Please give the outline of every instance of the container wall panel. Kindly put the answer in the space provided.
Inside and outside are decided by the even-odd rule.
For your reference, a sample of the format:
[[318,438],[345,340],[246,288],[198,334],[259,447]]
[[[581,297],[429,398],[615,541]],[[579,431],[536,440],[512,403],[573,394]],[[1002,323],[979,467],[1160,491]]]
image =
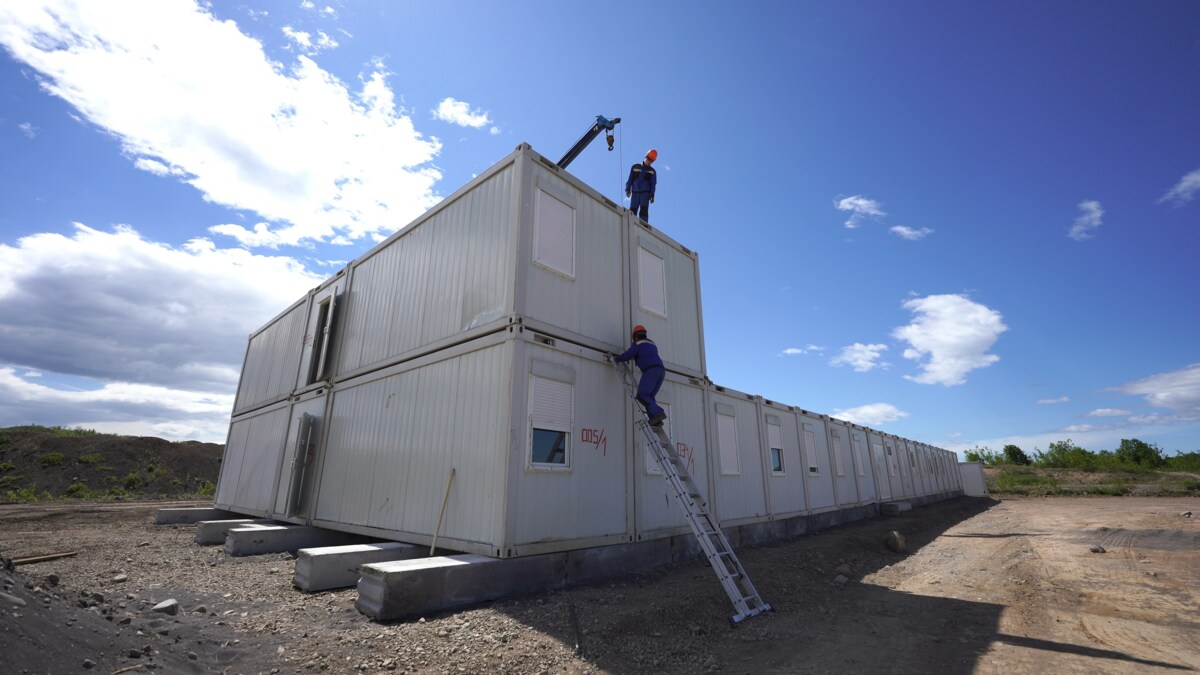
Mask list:
[[[288,516],[289,496],[296,490],[302,504],[307,507],[312,503],[311,489],[319,463],[320,440],[326,403],[325,394],[307,396],[305,400],[292,404],[290,412],[290,419],[287,426],[287,437],[277,469],[276,489],[271,516],[283,518]],[[306,425],[302,423],[305,414],[310,415],[310,423]]]
[[[314,518],[318,520],[377,528],[391,532],[433,536],[448,482],[451,489],[439,537],[495,545],[502,536],[504,485],[509,429],[509,401],[512,349],[504,343],[489,342],[488,346],[468,345],[410,362],[368,378],[357,378],[334,388]],[[452,483],[448,480],[452,467],[456,472]]]
[[646,326],[651,339],[655,341],[667,366],[701,374],[705,372],[698,261],[694,254],[686,253],[664,237],[635,223],[641,220],[629,216],[630,299],[632,323]]
[[808,498],[808,507],[810,511],[828,510],[836,505],[833,470],[828,443],[828,435],[824,419],[809,414],[802,414],[797,417],[803,454]]
[[894,436],[881,435],[881,442],[885,451],[885,459],[886,479],[888,483],[888,490],[889,498],[895,500],[902,499],[906,496],[904,492],[900,472],[900,460]]
[[710,390],[710,427],[715,446],[713,453],[715,464],[713,473],[717,516],[722,523],[767,517],[768,512],[764,487],[764,443],[760,436],[760,420],[757,401],[731,390],[720,391]]
[[853,455],[853,448],[848,426],[838,421],[830,419],[826,421],[828,428],[832,475],[835,491],[836,503],[840,506],[847,506],[859,503],[858,487],[855,474],[855,459]]
[[[524,291],[517,300],[517,312],[557,328],[608,344],[619,345],[626,341],[624,302],[623,228],[625,216],[574,181],[535,161],[530,161],[532,179],[527,189],[531,191],[523,248],[518,264],[524,266]],[[551,221],[562,230],[549,231]]]
[[[705,434],[705,394],[703,389],[680,376],[668,374],[657,401],[667,410],[666,431],[676,443],[676,451],[685,461],[685,467],[707,502],[712,502],[708,481],[710,457]],[[671,487],[647,445],[643,435],[631,426],[626,435],[634,445],[634,451],[624,454],[635,457],[634,471],[637,488],[635,504],[637,532],[642,533],[668,528],[687,527],[687,523]],[[627,413],[631,419],[637,419],[636,403],[630,401]]]
[[293,392],[304,346],[304,334],[307,321],[307,298],[278,317],[250,338],[234,408],[234,415],[277,400],[285,398]]
[[[767,460],[767,479],[771,515],[776,518],[802,513],[807,510],[806,493],[806,468],[802,455],[797,412],[765,404],[761,407],[765,432]],[[782,472],[773,471],[771,447],[774,440],[781,443]],[[772,427],[776,427],[778,431],[772,431]]]
[[[626,479],[631,453],[622,452],[620,439],[609,445],[608,438],[622,439],[626,423],[626,402],[613,368],[595,352],[566,345],[561,349],[525,341],[515,341],[516,367],[520,373],[514,393],[514,434],[520,451],[511,458],[510,472],[513,488],[510,492],[512,545],[521,546],[628,534]],[[565,455],[557,465],[535,462],[533,428],[544,425],[567,433]],[[545,381],[561,399],[555,402],[555,425],[537,421],[533,380]]]
[[351,265],[353,269],[350,285],[342,304],[336,355],[338,373],[347,373],[370,365],[383,364],[400,356],[511,313],[513,280],[512,247],[516,236],[515,207],[515,167],[512,163],[413,225]]
[[851,450],[854,460],[856,480],[860,502],[866,504],[875,502],[878,498],[875,480],[876,466],[873,460],[866,432],[860,428],[851,426],[848,431],[851,444]]
[[217,507],[264,514],[270,510],[273,501],[276,473],[287,434],[290,405],[284,404],[233,421],[222,462],[222,468],[214,503]]

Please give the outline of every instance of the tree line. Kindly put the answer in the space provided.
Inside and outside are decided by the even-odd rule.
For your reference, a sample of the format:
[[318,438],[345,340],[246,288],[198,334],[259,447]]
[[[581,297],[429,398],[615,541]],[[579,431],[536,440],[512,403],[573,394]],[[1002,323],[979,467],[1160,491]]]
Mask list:
[[1077,469],[1088,471],[1102,470],[1117,471],[1200,471],[1200,452],[1177,453],[1169,457],[1156,445],[1136,439],[1122,439],[1117,450],[1090,451],[1075,444],[1069,439],[1064,441],[1052,442],[1044,452],[1036,448],[1029,455],[1017,445],[1008,444],[999,453],[987,447],[977,447],[964,453],[967,461],[978,461],[987,466],[1029,466],[1043,468]]

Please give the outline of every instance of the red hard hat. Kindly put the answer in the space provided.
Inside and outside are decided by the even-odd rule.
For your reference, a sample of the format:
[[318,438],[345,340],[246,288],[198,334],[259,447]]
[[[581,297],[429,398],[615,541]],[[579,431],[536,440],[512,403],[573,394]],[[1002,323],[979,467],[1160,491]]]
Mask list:
[[646,154],[647,158],[652,161],[656,161],[658,154],[657,149],[650,149]]
[[641,325],[636,325],[632,331],[632,335],[636,335],[639,333],[647,333],[647,329]]

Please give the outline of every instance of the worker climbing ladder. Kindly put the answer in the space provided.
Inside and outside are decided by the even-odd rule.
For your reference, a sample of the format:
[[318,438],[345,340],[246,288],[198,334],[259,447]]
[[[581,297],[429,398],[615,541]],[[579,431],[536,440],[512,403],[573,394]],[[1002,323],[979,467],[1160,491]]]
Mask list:
[[[684,466],[685,460],[677,453],[673,442],[663,427],[652,426],[642,405],[635,405],[639,416],[636,426],[644,435],[649,447],[676,495],[677,500],[685,512],[685,516],[704,553],[737,611],[730,619],[733,624],[772,609],[760,597],[714,517],[707,510],[703,496]],[[628,362],[614,363],[629,396],[636,400],[637,380]]]

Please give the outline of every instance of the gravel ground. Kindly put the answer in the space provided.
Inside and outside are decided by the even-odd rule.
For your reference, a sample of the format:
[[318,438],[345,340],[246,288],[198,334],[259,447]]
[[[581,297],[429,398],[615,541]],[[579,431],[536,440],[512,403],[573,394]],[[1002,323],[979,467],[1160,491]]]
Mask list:
[[[1194,648],[1158,658],[1115,659],[1105,651],[1038,650],[1048,633],[1028,644],[1012,642],[1026,626],[1048,631],[1038,617],[1048,597],[1038,594],[1047,557],[1037,565],[1023,563],[1050,540],[1028,532],[1033,516],[1068,500],[1012,501],[961,498],[806,536],[783,544],[738,552],[761,593],[778,610],[731,627],[727,620],[733,610],[710,569],[698,561],[580,587],[502,601],[404,622],[373,623],[354,609],[355,589],[305,595],[292,587],[293,557],[286,553],[237,558],[193,543],[194,526],[157,526],[151,523],[157,504],[0,506],[0,554],[13,557],[74,549],[77,555],[0,572],[0,673],[45,673],[147,671],[174,673],[580,673],[940,672],[1041,672],[1059,665],[1075,672],[1107,672],[1200,666]],[[1177,564],[1196,568],[1196,528],[1175,513],[1169,522],[1188,524],[1166,540],[1182,548]],[[1073,531],[1060,541],[1068,564],[1100,560]],[[1185,627],[1195,620],[1195,594],[1182,596],[1162,619]],[[1016,653],[1004,668],[990,669],[989,656],[1006,637]],[[891,530],[905,536],[908,553],[892,553],[882,542]],[[1173,575],[1166,566],[1150,578],[1142,565],[1138,583],[1166,584]],[[1089,597],[1102,597],[1094,576],[1084,576]],[[153,609],[168,599],[179,603],[175,615]],[[1163,597],[1147,590],[1147,606],[1161,606]],[[1082,500],[1083,508],[1128,500]],[[1061,592],[1064,572],[1052,570]],[[1009,513],[1032,503],[1036,510]],[[1058,644],[1074,643],[1066,632]]]

